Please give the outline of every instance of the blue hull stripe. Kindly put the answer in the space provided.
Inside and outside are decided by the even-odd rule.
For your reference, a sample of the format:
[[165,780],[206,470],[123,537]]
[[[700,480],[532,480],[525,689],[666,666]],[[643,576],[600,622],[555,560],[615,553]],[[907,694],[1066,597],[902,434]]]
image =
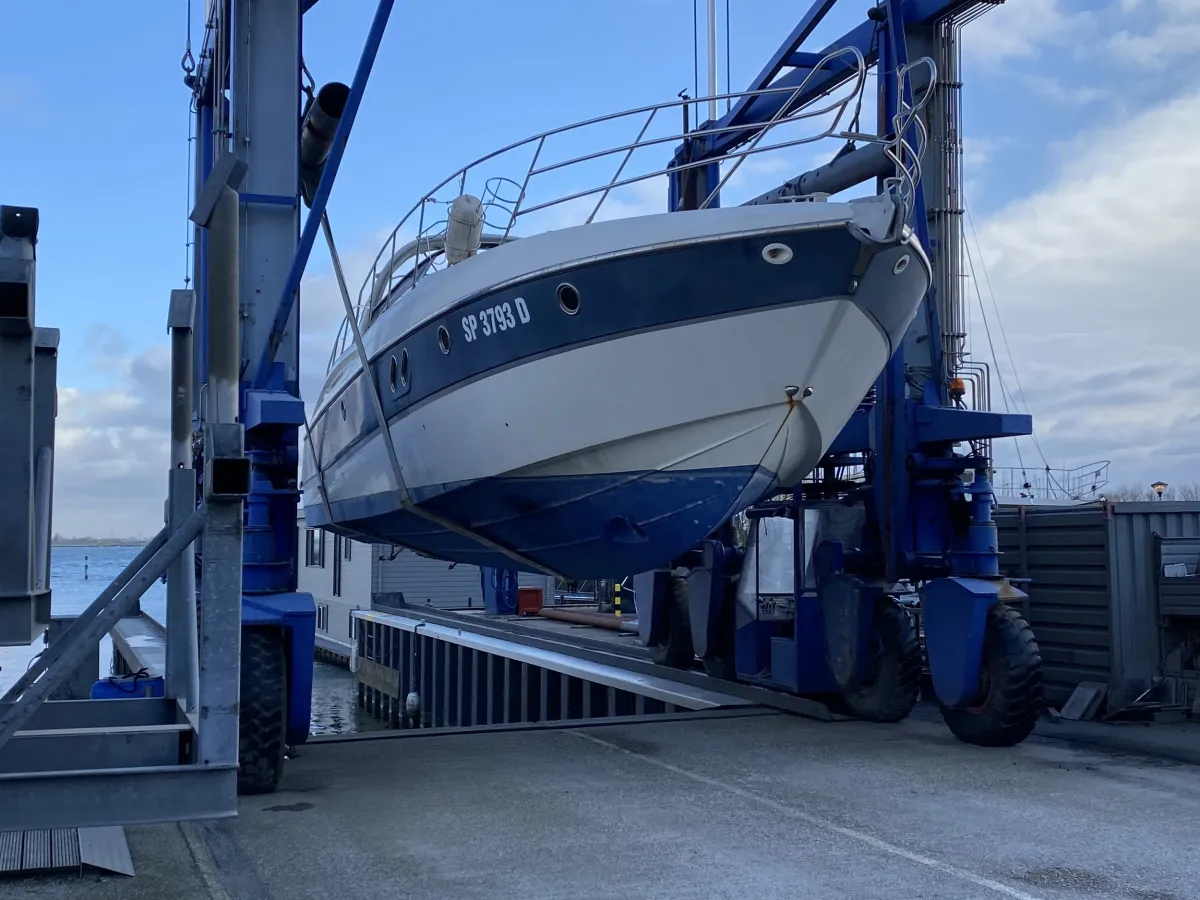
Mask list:
[[[372,363],[371,370],[379,389],[386,420],[392,424],[416,404],[465,382],[536,357],[567,351],[574,347],[688,321],[813,302],[844,294],[869,251],[845,226],[777,232],[771,235],[689,246],[599,262],[548,275],[459,304],[384,350]],[[360,373],[319,413],[312,427],[323,467],[328,467],[377,430],[378,421]],[[788,242],[796,254],[788,265],[768,265],[761,256],[763,248],[776,241]],[[579,312],[568,316],[559,305],[558,287],[566,281],[579,292]],[[439,328],[448,336],[449,354],[439,348]],[[484,317],[497,323],[492,335],[484,335]],[[465,339],[472,315],[474,340]],[[407,353],[407,383],[402,377]],[[392,359],[396,368],[393,390]]]
[[[777,487],[775,477],[764,469],[746,468],[539,478],[493,478],[451,488],[421,506],[465,526],[500,544],[519,547],[528,559],[575,578],[624,577],[659,566],[694,546],[731,515]],[[306,508],[307,525],[406,546],[439,558],[463,563],[504,568],[522,568],[509,558],[463,536],[441,529],[422,517],[397,508],[394,495],[388,494],[338,502],[331,507],[336,523],[329,523],[320,504]]]

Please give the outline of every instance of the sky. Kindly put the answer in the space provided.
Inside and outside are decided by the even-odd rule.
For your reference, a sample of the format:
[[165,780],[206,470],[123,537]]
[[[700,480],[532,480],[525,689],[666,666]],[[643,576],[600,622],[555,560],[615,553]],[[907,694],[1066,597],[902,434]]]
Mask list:
[[[1200,228],[1200,70],[1191,56],[1200,32],[1200,0],[1009,0],[966,27],[963,40],[965,200],[974,281],[969,283],[971,357],[993,366],[993,407],[1032,412],[1037,439],[996,444],[997,464],[1034,470],[1110,461],[1111,484],[1200,481],[1199,257],[1195,234]],[[150,535],[160,526],[166,486],[168,399],[166,301],[187,275],[188,96],[180,66],[189,26],[186,0],[124,0],[106,5],[6,4],[0,35],[0,202],[41,208],[37,321],[61,329],[54,529],[65,534]],[[352,286],[359,284],[385,237],[421,194],[460,165],[512,141],[575,121],[670,99],[693,84],[692,0],[614,0],[593,4],[527,0],[504,4],[460,0],[449,23],[444,5],[398,1],[328,208]],[[731,0],[727,73],[723,35],[721,85],[743,90],[794,25],[807,3]],[[323,0],[306,16],[305,59],[318,83],[351,80],[374,7],[368,0]],[[318,243],[302,286],[302,390],[310,404],[318,392],[342,310],[326,253]],[[729,188],[748,197],[829,158],[840,144],[830,141],[791,148],[747,163]],[[666,201],[648,181],[626,192],[605,215],[661,211]],[[861,22],[864,4],[843,0],[815,37],[822,44]],[[198,48],[202,3],[194,0],[191,34]]]

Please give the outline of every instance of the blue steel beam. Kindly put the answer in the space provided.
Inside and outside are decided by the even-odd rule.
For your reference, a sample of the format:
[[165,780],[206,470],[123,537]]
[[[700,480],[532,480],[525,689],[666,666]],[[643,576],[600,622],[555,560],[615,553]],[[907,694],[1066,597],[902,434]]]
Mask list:
[[293,309],[300,283],[316,237],[348,140],[355,119],[394,4],[394,0],[380,0],[358,64],[342,116],[338,124],[333,144],[313,198],[274,319],[272,328],[253,377],[252,386],[256,389],[266,388],[274,359]]
[[[785,105],[795,109],[839,87],[850,79],[854,71],[850,66],[832,67],[824,74],[813,77],[805,91],[794,96],[786,91],[749,98],[751,102],[744,104],[736,121],[730,121],[737,110],[733,109],[713,125],[715,129],[745,125],[745,130],[722,133],[708,138],[698,137],[695,142],[703,147],[693,151],[693,160],[714,159],[725,156],[754,137],[764,123],[771,121]],[[860,25],[815,54],[818,59],[836,50],[855,47],[862,53],[868,66],[873,65],[877,58],[877,51],[875,47],[876,23],[869,21]],[[767,87],[786,88],[797,88],[809,77],[810,69],[802,68],[784,74],[774,81],[764,84],[757,81],[748,86],[747,91],[763,90]],[[795,48],[788,47],[789,58]]]
[[[884,0],[888,25],[881,50],[880,82],[882,86],[884,119],[880,123],[881,133],[886,127],[889,132],[899,112],[899,102],[911,107],[913,102],[910,79],[904,79],[902,84],[897,74],[910,63],[907,45],[907,38],[902,20],[904,0]],[[939,375],[931,388],[936,394],[938,403],[945,403],[948,398],[938,306],[939,300],[935,286],[931,284],[924,306],[927,340],[925,350],[928,355],[928,368]],[[915,187],[913,210],[909,220],[922,247],[931,248],[924,182],[918,180]],[[916,128],[914,124],[903,137],[913,149],[917,146]],[[909,364],[921,365],[908,359]]]
[[[771,86],[780,88],[799,87],[810,74],[811,66],[822,57],[836,50],[856,47],[863,55],[868,67],[878,60],[877,35],[882,23],[868,19],[816,53],[803,53],[797,57],[803,42],[835,4],[837,0],[817,0],[747,89],[754,92]],[[703,149],[693,148],[691,160],[714,159],[724,156],[756,135],[760,126],[774,118],[786,103],[793,110],[845,84],[853,74],[852,67],[842,64],[827,67],[825,74],[813,77],[804,92],[793,99],[786,91],[754,98],[743,98],[724,116],[713,125],[718,128],[746,125],[745,130],[720,134],[703,141]],[[905,24],[927,23],[991,0],[904,0],[902,12]],[[797,65],[803,66],[781,75],[783,68]]]
[[[798,50],[837,2],[837,0],[817,0],[793,30],[785,42],[780,46],[767,64],[754,80],[750,90],[757,90],[770,84],[789,63],[791,56]],[[724,125],[738,125],[746,118],[748,110],[756,98],[743,96],[721,120]]]

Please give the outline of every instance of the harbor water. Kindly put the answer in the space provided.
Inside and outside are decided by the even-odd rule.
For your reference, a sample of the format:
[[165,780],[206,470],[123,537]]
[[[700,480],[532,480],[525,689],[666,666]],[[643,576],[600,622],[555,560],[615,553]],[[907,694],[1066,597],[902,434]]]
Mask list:
[[[139,552],[140,546],[53,546],[51,557],[52,612],[56,617],[81,613]],[[318,661],[314,663],[311,731],[315,734],[353,732],[365,725],[357,711],[354,677],[344,668]],[[45,645],[40,637],[30,647],[0,647],[0,694],[16,681]],[[166,585],[160,581],[155,582],[142,597],[141,610],[161,623],[165,620]],[[104,637],[101,647],[99,678],[110,675],[112,646],[110,638]]]

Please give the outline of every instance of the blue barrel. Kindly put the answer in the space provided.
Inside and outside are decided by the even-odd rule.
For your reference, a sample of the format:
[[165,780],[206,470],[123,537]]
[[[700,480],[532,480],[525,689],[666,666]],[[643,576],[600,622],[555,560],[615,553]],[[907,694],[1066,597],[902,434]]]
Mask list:
[[516,615],[518,600],[518,571],[485,567],[481,567],[483,602],[486,614],[490,615],[509,616]]
[[129,699],[135,697],[144,698],[155,697],[160,698],[165,696],[165,686],[163,676],[148,676],[143,672],[127,676],[115,676],[95,682],[91,690],[91,700],[110,699]]

